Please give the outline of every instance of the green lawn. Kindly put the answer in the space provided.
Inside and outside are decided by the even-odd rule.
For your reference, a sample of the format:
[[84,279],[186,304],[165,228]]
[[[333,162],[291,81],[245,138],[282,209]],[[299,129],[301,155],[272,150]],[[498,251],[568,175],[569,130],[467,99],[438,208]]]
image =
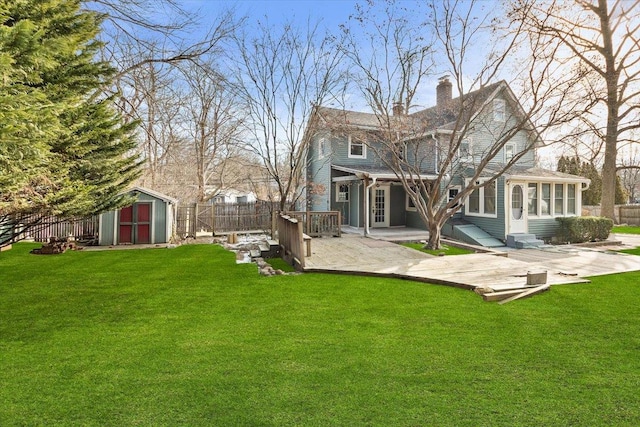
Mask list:
[[630,234],[640,234],[640,227],[636,226],[614,226],[611,232],[613,233]]
[[402,243],[402,245],[413,249],[419,250],[426,253],[436,256],[442,255],[461,255],[475,253],[474,251],[454,246],[444,245],[441,246],[441,249],[435,250],[424,249],[425,244],[419,243]]
[[187,245],[172,249],[78,252],[55,256],[29,256],[30,244],[18,244],[0,255],[0,426],[24,425],[263,426],[311,425],[378,426],[640,426],[640,303],[640,273],[595,278],[592,284],[556,286],[548,293],[504,305],[486,303],[471,291],[399,280],[314,274],[260,277],[254,265],[235,265],[234,255],[214,245]]

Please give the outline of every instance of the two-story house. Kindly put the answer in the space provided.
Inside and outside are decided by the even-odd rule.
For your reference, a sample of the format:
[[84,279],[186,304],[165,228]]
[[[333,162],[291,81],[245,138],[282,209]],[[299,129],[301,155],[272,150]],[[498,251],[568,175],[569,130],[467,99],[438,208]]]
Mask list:
[[[556,217],[581,215],[581,192],[589,186],[589,179],[536,167],[536,147],[540,146],[540,137],[532,126],[511,126],[512,122],[527,122],[520,104],[504,80],[465,95],[465,100],[473,100],[462,114],[449,114],[447,106],[456,105],[457,99],[452,99],[452,84],[445,78],[438,83],[435,107],[404,115],[402,119],[421,124],[419,141],[420,151],[419,179],[427,181],[437,178],[448,152],[444,147],[453,132],[460,130],[460,122],[465,121],[464,136],[459,142],[453,161],[448,164],[451,174],[442,193],[451,200],[468,184],[477,166],[482,164],[481,173],[474,177],[479,183],[499,175],[493,183],[476,189],[463,199],[463,204],[442,229],[443,234],[473,243],[491,245],[490,240],[506,241],[509,234],[528,233],[536,235],[539,239],[552,237],[557,227]],[[366,134],[380,134],[381,120],[374,114],[318,106],[313,121],[308,124],[310,143],[307,155],[307,209],[313,211],[337,210],[342,212],[343,225],[366,229],[370,227],[402,227],[427,228],[401,183],[398,174],[381,159],[384,154],[373,138],[368,142]],[[483,241],[475,237],[485,233],[494,238]],[[508,132],[513,133],[497,145],[496,140]],[[394,107],[394,117],[402,115],[402,109]],[[481,229],[484,233],[465,232]]]

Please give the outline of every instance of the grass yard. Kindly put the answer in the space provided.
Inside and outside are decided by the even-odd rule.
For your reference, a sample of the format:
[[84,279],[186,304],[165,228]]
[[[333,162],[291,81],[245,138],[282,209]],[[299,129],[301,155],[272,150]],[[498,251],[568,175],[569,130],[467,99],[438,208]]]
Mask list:
[[640,227],[636,226],[614,226],[611,232],[613,233],[630,234],[640,234]]
[[72,252],[57,256],[29,256],[30,244],[18,244],[0,256],[0,425],[65,425],[148,425],[285,426],[289,425],[402,426],[640,426],[640,303],[640,272],[595,278],[592,284],[557,286],[545,294],[501,306],[485,302],[471,291],[399,280],[314,274],[261,277],[254,265],[235,265],[234,255],[215,245],[187,245],[172,249]]
[[444,245],[441,246],[441,249],[437,250],[432,250],[424,249],[424,244],[420,243],[402,243],[402,245],[414,249],[419,250],[426,253],[436,256],[442,255],[461,255],[475,253],[474,251],[454,246]]

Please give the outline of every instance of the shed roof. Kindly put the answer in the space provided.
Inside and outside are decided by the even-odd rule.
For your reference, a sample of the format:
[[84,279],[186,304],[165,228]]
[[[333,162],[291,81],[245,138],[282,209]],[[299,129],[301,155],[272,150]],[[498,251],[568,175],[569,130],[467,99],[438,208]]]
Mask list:
[[143,187],[137,186],[128,189],[123,193],[128,193],[137,192],[144,193],[168,203],[173,204],[177,204],[178,200],[164,194]]

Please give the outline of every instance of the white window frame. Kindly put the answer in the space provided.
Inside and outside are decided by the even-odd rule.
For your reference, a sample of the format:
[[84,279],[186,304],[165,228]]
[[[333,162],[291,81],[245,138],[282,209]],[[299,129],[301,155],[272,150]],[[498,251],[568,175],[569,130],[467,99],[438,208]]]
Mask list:
[[[526,186],[527,190],[526,195],[526,203],[528,216],[534,216],[538,217],[540,210],[540,183],[534,182],[528,182]],[[536,189],[535,197],[535,201],[536,205],[535,208],[535,212],[529,212],[529,188],[533,188],[531,184],[535,185],[535,191]]]
[[[447,203],[448,203],[458,194],[462,191],[462,187],[458,185],[454,185],[456,186],[451,186],[447,188]],[[461,203],[461,201],[457,201],[459,202],[453,207],[449,209],[448,210],[448,211],[452,211],[458,207]],[[456,190],[457,191],[456,195],[455,194],[452,198],[450,191],[452,190]]]
[[[458,148],[458,156],[460,160],[469,160],[473,158],[473,146],[472,139],[470,138],[463,138]],[[466,147],[466,154],[465,151],[465,145]]]
[[494,121],[504,123],[506,120],[506,101],[503,99],[494,99],[492,104],[493,108],[493,117]]
[[[359,159],[366,159],[367,152],[366,148],[367,148],[365,143],[363,142],[359,143],[353,142],[352,137],[350,134],[348,137],[348,158]],[[362,155],[356,155],[352,154],[352,146],[362,145]]]
[[[569,217],[578,216],[578,194],[580,183],[574,183],[547,181],[541,182],[531,182],[527,183],[527,189],[529,185],[535,185],[536,189],[536,213],[528,212],[529,217],[534,216],[538,218],[561,217]],[[550,206],[549,213],[542,213],[542,184],[550,184]],[[562,204],[563,210],[562,214],[555,213],[555,203],[556,199],[555,194],[555,185],[562,185],[563,191]],[[574,186],[574,204],[576,212],[570,213],[569,210],[569,195],[568,193],[570,184]],[[527,207],[529,198],[527,193]]]
[[326,155],[326,138],[322,137],[318,139],[318,145],[317,150],[319,159],[323,159]]
[[[515,157],[516,148],[514,143],[509,143],[504,145],[504,163],[507,164]],[[510,154],[509,156],[509,152],[510,150]]]
[[[497,218],[498,214],[498,208],[497,204],[498,200],[498,188],[497,179],[493,181],[495,186],[494,203],[494,213],[485,213],[485,199],[484,194],[485,186],[480,187],[477,189],[479,194],[479,212],[469,212],[469,197],[471,196],[471,192],[466,198],[465,203],[465,215],[470,216],[492,218]],[[491,179],[480,179],[476,181],[479,185]],[[466,186],[470,185],[470,181],[466,180]]]
[[[336,182],[335,185],[335,200],[336,202],[345,203],[349,202],[350,194],[350,188],[349,184],[342,182]],[[341,191],[341,186],[345,186],[347,191]],[[346,197],[343,196],[346,194]]]

